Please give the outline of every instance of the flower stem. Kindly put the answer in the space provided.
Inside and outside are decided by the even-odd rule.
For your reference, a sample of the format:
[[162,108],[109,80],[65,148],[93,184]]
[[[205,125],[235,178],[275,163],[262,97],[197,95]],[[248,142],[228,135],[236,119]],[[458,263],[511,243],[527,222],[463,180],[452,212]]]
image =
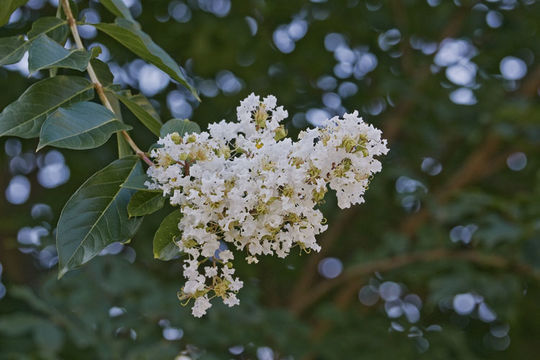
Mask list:
[[[68,0],[60,0],[65,13],[68,24],[78,49],[85,49],[78,31],[76,21],[74,17]],[[89,61],[87,69],[88,74],[100,99],[104,106],[114,113],[114,110],[109,101],[105,93],[103,86],[97,76],[90,62]],[[137,155],[147,164],[151,167],[155,165],[140,148],[135,143],[128,133],[124,129],[120,132],[124,138]]]

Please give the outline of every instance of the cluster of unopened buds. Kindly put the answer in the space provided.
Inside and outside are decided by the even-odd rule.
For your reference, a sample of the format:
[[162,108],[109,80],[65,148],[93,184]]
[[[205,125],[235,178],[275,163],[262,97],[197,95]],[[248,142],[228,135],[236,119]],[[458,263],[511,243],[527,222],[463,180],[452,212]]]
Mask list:
[[315,236],[326,230],[325,219],[317,207],[323,200],[329,188],[335,190],[339,208],[345,208],[364,202],[363,196],[373,174],[381,171],[381,163],[374,157],[388,153],[386,140],[381,139],[381,131],[363,122],[356,112],[327,120],[318,127],[300,132],[297,142],[288,137],[282,121],[289,115],[282,106],[276,107],[276,97],[270,96],[261,100],[252,93],[237,108],[238,122],[222,122],[210,124],[207,132],[184,134],[172,133],[159,140],[161,147],[153,149],[151,155],[157,165],[147,170],[152,182],[146,182],[149,188],[162,190],[172,205],[179,206],[183,215],[178,226],[182,235],[175,241],[185,257],[182,273],[187,280],[178,297],[186,302],[194,301],[192,312],[195,317],[203,316],[211,305],[210,300],[219,296],[228,307],[240,304],[236,294],[244,284],[235,274],[233,249],[237,253],[243,252],[248,263],[257,263],[261,255],[274,255],[285,258],[294,246],[305,252],[321,250]]

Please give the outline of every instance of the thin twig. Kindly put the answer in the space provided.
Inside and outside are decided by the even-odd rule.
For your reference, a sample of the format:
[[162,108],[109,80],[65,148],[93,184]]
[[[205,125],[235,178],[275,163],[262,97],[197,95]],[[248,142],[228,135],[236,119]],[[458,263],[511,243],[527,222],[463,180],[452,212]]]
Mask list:
[[[62,5],[69,26],[75,42],[78,49],[85,49],[78,31],[76,21],[74,17],[68,0],[62,0]],[[114,113],[114,110],[109,101],[105,93],[103,86],[97,76],[90,62],[88,62],[87,71],[89,76],[100,99],[104,106]],[[124,138],[137,155],[147,164],[151,167],[155,165],[136,144],[126,131],[122,129],[121,133]]]

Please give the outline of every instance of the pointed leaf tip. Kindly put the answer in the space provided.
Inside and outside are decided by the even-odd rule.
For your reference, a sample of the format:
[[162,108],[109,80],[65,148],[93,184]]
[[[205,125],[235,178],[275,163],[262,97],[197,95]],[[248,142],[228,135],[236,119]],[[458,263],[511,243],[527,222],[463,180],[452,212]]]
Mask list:
[[139,174],[143,172],[141,163],[136,156],[127,156],[113,162],[93,175],[73,194],[64,207],[60,215],[57,228],[57,248],[60,269],[59,276],[63,276],[65,272],[78,267],[87,262],[100,253],[105,247],[114,242],[125,242],[133,237],[144,218],[140,217],[129,219],[127,211],[127,206],[134,191],[120,186],[133,174]]

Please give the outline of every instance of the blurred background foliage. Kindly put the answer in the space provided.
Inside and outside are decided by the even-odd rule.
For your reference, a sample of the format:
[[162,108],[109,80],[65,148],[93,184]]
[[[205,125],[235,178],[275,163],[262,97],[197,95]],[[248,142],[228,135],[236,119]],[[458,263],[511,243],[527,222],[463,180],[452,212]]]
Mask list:
[[[247,283],[240,295],[241,306],[231,309],[216,305],[205,318],[195,320],[176,298],[176,292],[182,285],[180,261],[160,262],[152,258],[152,236],[168,208],[146,218],[141,231],[130,244],[112,244],[97,259],[57,281],[54,230],[62,205],[84,179],[117,157],[114,139],[100,149],[82,152],[44,149],[36,153],[37,140],[1,140],[0,273],[0,359],[9,359],[345,359],[533,359],[538,357],[540,280],[540,90],[540,4],[533,0],[314,0],[310,1],[278,0],[124,0],[143,29],[184,67],[201,93],[202,104],[157,69],[132,55],[89,25],[80,28],[87,46],[101,46],[100,58],[110,64],[117,83],[137,89],[153,101],[162,118],[189,118],[201,124],[234,118],[237,102],[251,92],[275,95],[291,114],[286,125],[291,135],[327,117],[358,109],[365,120],[382,129],[392,149],[367,194],[367,203],[341,212],[330,196],[324,206],[330,229],[320,238],[322,253],[263,260],[260,264],[238,269]],[[29,76],[25,61],[0,68],[0,108],[15,100],[42,72]],[[0,29],[0,37],[22,33],[37,17],[56,14],[55,1],[31,0],[12,15],[9,24]],[[77,1],[79,18],[91,23],[114,20],[97,1]],[[146,149],[156,140],[125,111],[125,120],[136,128],[132,135]]]

